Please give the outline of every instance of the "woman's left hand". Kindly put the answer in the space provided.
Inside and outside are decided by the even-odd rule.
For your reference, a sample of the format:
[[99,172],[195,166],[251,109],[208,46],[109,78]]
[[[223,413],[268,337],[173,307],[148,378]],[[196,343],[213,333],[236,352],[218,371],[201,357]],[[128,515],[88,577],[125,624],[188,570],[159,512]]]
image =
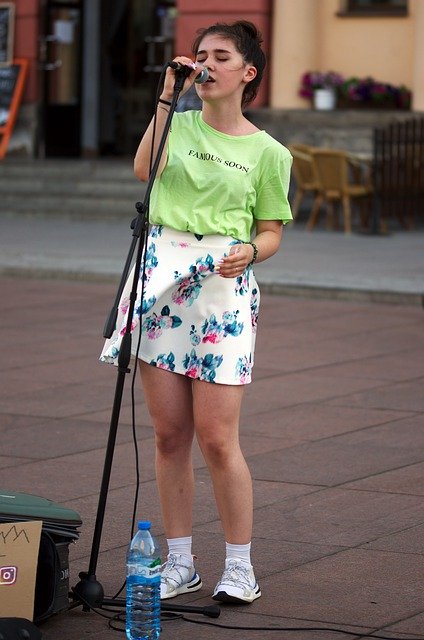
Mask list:
[[215,267],[215,269],[222,277],[233,278],[240,276],[251,262],[253,258],[253,248],[251,244],[245,243],[247,244],[237,244],[231,247],[229,254],[221,259]]

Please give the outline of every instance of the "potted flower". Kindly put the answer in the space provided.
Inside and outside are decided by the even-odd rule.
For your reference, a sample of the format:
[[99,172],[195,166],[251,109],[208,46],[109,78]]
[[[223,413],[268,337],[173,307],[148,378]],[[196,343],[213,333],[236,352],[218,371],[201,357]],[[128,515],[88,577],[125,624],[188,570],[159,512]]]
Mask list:
[[344,81],[343,77],[334,71],[326,72],[311,71],[304,74],[301,79],[301,84],[299,94],[301,97],[312,99],[315,108],[327,110],[336,108],[337,98],[338,89]]

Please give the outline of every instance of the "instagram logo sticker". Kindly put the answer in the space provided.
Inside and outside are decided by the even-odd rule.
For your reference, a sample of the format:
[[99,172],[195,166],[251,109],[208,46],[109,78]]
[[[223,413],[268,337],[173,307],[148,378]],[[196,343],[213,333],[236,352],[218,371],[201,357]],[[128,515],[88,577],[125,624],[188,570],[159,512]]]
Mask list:
[[16,582],[17,574],[17,566],[5,566],[0,568],[0,585],[11,585]]

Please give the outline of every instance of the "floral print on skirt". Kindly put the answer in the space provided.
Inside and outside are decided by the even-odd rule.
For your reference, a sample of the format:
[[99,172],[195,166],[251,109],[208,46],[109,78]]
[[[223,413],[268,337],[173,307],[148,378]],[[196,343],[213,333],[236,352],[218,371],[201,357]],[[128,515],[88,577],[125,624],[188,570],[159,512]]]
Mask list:
[[[159,226],[152,226],[149,233],[145,258],[144,289],[142,301],[142,268],[139,279],[137,295],[131,327],[132,335],[131,349],[133,356],[137,354],[141,316],[141,339],[138,357],[149,364],[195,379],[221,384],[240,385],[251,382],[260,295],[252,267],[248,267],[239,278],[223,278],[216,272],[215,266],[238,240],[220,235],[203,236]],[[126,329],[129,305],[129,297],[133,280],[132,271],[124,288],[118,308],[117,327],[111,338],[106,341],[100,357],[101,361],[116,364],[122,339]]]

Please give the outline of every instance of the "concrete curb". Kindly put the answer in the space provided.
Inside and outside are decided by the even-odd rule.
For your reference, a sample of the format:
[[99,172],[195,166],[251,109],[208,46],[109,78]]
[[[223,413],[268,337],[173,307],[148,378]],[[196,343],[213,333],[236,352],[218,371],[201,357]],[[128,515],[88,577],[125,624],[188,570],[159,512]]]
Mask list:
[[[408,292],[384,291],[380,290],[317,286],[285,283],[273,283],[261,281],[260,277],[257,277],[261,292],[272,295],[318,299],[342,300],[363,303],[395,304],[409,306],[418,306],[424,308],[424,294]],[[34,268],[24,267],[2,266],[0,270],[0,276],[29,279],[38,279],[67,280],[110,283],[119,283],[121,274],[113,273],[87,271],[80,269],[68,269],[64,270],[39,267]]]

